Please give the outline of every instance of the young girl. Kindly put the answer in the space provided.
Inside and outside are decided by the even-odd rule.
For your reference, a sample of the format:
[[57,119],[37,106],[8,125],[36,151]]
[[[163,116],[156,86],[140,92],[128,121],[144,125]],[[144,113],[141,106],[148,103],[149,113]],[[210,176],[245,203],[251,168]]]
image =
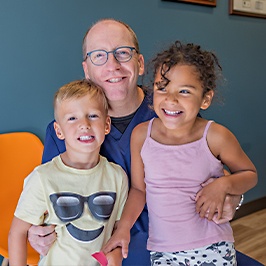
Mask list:
[[[158,117],[137,126],[132,133],[131,143],[132,182],[128,200],[112,242],[122,246],[126,258],[130,229],[145,203],[145,197],[148,208],[149,216],[149,235],[147,247],[151,252],[151,265],[236,265],[233,233],[229,223],[218,225],[212,221],[214,214],[220,219],[226,194],[241,195],[256,185],[257,177],[255,166],[241,148],[235,136],[225,127],[197,116],[199,110],[206,110],[212,102],[217,78],[221,68],[216,57],[213,53],[202,50],[199,45],[189,44],[181,44],[178,40],[170,48],[157,55],[153,62],[154,72],[153,107]],[[196,194],[201,188],[201,184],[212,176],[218,178],[203,188],[201,192]],[[225,164],[232,174],[224,176],[223,169]]]

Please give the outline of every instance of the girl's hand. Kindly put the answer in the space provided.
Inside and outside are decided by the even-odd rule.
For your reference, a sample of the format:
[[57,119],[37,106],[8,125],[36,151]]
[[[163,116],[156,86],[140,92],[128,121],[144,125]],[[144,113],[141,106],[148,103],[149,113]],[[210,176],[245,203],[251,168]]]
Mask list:
[[103,246],[102,251],[106,254],[119,247],[122,248],[122,252],[123,258],[127,258],[128,254],[128,248],[130,240],[130,230],[115,229],[114,233],[105,245]]
[[208,182],[207,186],[206,183],[203,188],[197,193],[196,198],[196,210],[202,218],[205,217],[209,220],[215,219],[213,220],[217,221],[222,218],[224,206],[226,195],[225,190],[224,192],[221,180],[217,179],[212,182]]

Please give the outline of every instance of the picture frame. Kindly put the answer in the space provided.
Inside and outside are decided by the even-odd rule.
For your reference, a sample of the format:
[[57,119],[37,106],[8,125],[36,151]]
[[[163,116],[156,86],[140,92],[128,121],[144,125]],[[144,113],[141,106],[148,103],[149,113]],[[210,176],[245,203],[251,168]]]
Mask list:
[[210,6],[215,7],[216,5],[216,1],[218,0],[162,0],[164,1],[179,2],[188,3],[202,5]]
[[266,0],[230,0],[229,3],[229,14],[234,15],[247,16],[251,17],[264,18],[265,20],[266,16]]

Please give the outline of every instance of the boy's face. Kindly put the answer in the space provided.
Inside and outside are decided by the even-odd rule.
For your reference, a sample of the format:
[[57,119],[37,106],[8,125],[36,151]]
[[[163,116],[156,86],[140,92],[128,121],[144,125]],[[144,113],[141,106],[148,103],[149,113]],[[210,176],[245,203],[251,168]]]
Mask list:
[[93,152],[99,153],[100,147],[104,140],[106,134],[110,133],[110,117],[105,114],[104,107],[101,100],[97,99],[97,95],[92,97],[88,94],[77,99],[71,99],[65,100],[60,103],[57,103],[56,112],[57,121],[54,124],[55,131],[59,139],[65,140],[67,152],[75,152],[76,154],[83,153],[87,154]]

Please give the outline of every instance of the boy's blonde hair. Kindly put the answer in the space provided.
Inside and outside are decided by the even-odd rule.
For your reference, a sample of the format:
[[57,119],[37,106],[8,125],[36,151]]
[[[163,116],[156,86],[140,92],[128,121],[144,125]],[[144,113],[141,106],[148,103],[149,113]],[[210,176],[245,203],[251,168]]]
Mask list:
[[81,79],[83,80],[79,80],[73,81],[64,85],[55,93],[54,100],[54,115],[56,120],[56,109],[57,105],[66,100],[73,99],[77,99],[84,96],[88,94],[92,97],[96,97],[99,101],[101,101],[104,108],[105,114],[106,116],[108,112],[108,104],[107,99],[104,92],[102,88],[92,81],[87,79]]

